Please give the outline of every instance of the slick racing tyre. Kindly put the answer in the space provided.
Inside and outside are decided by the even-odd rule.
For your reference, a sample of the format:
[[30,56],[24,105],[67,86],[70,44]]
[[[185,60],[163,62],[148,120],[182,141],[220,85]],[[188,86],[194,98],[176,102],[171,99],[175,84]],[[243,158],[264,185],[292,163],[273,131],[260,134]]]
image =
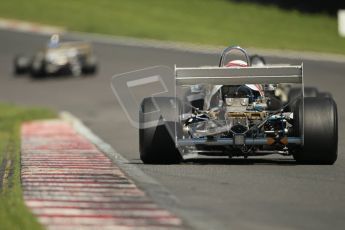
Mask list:
[[[297,100],[303,97],[302,94],[302,89],[299,87],[294,87],[296,88],[291,88],[288,95],[288,100],[289,104],[287,108],[287,111],[291,111],[292,112],[296,105]],[[317,88],[313,87],[304,87],[304,97],[317,97],[319,94],[319,92]]]
[[332,94],[328,92],[319,92],[318,96],[321,97],[332,98]]
[[82,73],[87,75],[91,75],[96,73],[98,68],[98,63],[96,58],[97,57],[91,56],[87,58],[83,64],[82,69]]
[[[181,104],[179,100],[169,97],[156,97],[154,98],[150,97],[144,99],[141,104],[141,110],[139,113],[140,130],[139,131],[139,141],[140,159],[146,164],[173,164],[180,163],[182,159],[180,152],[176,147],[173,137],[175,136],[175,122],[173,121],[174,117],[174,109],[177,109],[178,112],[181,107]],[[155,105],[156,104],[159,108],[158,121],[152,121],[152,113],[158,110]],[[177,126],[177,132],[181,134],[181,127]],[[164,118],[167,114],[173,117]],[[153,126],[151,122],[155,123]]]
[[35,79],[43,78],[46,74],[44,68],[45,70],[45,65],[44,61],[35,61],[32,66],[31,70],[30,71],[31,77]]
[[22,56],[16,56],[14,59],[14,74],[17,75],[21,75],[29,72],[30,68],[30,59],[26,57]]
[[[295,135],[300,136],[304,135],[304,145],[295,149],[293,154],[294,158],[298,163],[307,164],[325,164],[329,165],[334,164],[337,158],[338,140],[338,127],[337,108],[336,104],[332,98],[320,97],[308,97],[304,99],[304,118],[303,115],[303,100],[301,99],[297,101],[294,113],[294,119]],[[304,123],[304,130],[303,127],[303,121]]]
[[46,64],[44,57],[44,54],[40,53],[33,58],[31,67],[30,72],[32,78],[36,79],[43,78],[46,74],[45,68]]

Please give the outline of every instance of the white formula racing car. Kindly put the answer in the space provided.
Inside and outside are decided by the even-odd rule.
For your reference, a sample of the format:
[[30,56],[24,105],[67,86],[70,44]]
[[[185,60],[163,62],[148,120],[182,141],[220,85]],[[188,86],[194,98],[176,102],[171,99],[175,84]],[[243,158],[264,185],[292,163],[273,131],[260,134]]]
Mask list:
[[14,74],[18,75],[30,73],[33,78],[38,78],[50,75],[67,75],[71,74],[74,76],[95,74],[97,70],[97,61],[92,49],[91,44],[84,42],[59,42],[59,36],[55,34],[51,38],[49,42],[46,46],[31,57],[20,56],[16,56],[14,60]]
[[[144,163],[153,164],[165,164],[178,163],[184,159],[200,155],[211,156],[245,157],[278,154],[285,156],[293,156],[297,163],[308,164],[333,164],[337,158],[338,136],[337,109],[336,104],[329,93],[320,93],[314,88],[304,88],[303,81],[303,65],[262,65],[250,65],[254,60],[250,58],[245,50],[239,47],[229,47],[221,54],[219,67],[193,67],[183,68],[175,67],[174,76],[176,87],[173,97],[147,97],[142,101],[139,113],[140,124],[139,137],[140,158]],[[234,51],[241,52],[244,56],[243,60],[236,59],[225,62],[226,57]],[[153,113],[159,111],[159,121],[152,123]]]

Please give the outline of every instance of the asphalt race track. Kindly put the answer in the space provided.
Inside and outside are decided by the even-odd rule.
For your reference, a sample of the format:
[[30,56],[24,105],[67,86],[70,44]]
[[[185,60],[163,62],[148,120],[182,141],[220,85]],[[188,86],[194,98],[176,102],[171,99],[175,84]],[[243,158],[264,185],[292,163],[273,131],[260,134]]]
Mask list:
[[111,145],[134,165],[159,182],[177,198],[177,203],[172,205],[172,209],[186,221],[192,228],[201,229],[344,229],[345,223],[345,132],[344,116],[345,112],[345,63],[337,63],[321,61],[296,60],[267,57],[268,63],[284,63],[298,64],[304,61],[305,83],[332,93],[338,105],[339,125],[339,138],[338,159],[334,166],[316,166],[295,165],[293,159],[274,156],[257,159],[222,159],[192,160],[179,165],[143,165],[139,159],[138,148],[138,131],[131,127],[110,88],[110,81],[112,75],[151,66],[162,65],[194,66],[209,65],[218,65],[218,55],[187,52],[155,48],[96,43],[94,47],[102,68],[96,77],[53,77],[41,80],[32,80],[27,77],[14,77],[12,73],[12,63],[15,53],[31,54],[49,39],[45,36],[13,32],[0,30],[0,101],[29,105],[42,105],[58,110],[66,110],[81,118],[94,132]]

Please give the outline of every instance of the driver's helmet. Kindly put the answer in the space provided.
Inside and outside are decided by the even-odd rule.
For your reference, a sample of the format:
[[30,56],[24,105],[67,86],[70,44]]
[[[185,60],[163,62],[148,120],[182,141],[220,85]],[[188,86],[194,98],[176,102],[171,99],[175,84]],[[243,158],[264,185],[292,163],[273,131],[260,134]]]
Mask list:
[[48,45],[48,47],[53,48],[55,48],[59,46],[60,38],[59,34],[53,34],[50,38]]
[[[230,61],[224,66],[227,67],[233,68],[238,67],[248,67],[248,63],[242,60],[231,60],[233,61]],[[263,95],[263,87],[259,84],[246,84],[246,86],[255,91],[259,92],[262,97]]]
[[225,66],[226,67],[231,67],[229,68],[234,67],[248,67],[248,66],[247,62],[246,62],[242,60],[231,60],[233,61],[229,61]]

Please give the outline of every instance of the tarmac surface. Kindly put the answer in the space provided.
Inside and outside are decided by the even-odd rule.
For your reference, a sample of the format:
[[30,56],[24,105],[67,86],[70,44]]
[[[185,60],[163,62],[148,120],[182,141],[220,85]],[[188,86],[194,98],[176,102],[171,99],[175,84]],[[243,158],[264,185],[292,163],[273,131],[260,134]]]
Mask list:
[[[192,160],[179,165],[143,165],[139,159],[138,148],[138,131],[130,125],[118,102],[112,93],[110,86],[111,77],[116,74],[152,66],[165,65],[173,67],[173,65],[184,66],[218,65],[218,55],[165,49],[124,45],[95,43],[95,50],[100,62],[100,73],[94,77],[58,77],[32,81],[29,77],[13,77],[12,72],[12,62],[15,55],[20,53],[29,54],[40,48],[48,40],[47,36],[5,31],[0,31],[0,101],[11,102],[18,104],[46,106],[58,110],[68,110],[83,120],[85,124],[126,158],[128,159],[131,165],[136,166],[163,185],[178,200],[174,205],[167,204],[177,215],[181,217],[192,227],[198,229],[343,229],[345,225],[345,190],[344,123],[345,105],[344,99],[345,71],[345,63],[340,63],[267,57],[268,63],[281,63],[300,64],[303,60],[305,81],[306,85],[311,85],[332,93],[338,105],[339,125],[339,157],[334,166],[316,166],[296,165],[292,159],[273,156],[257,159],[228,159],[220,158]],[[165,203],[164,199],[160,198],[159,203]]]

